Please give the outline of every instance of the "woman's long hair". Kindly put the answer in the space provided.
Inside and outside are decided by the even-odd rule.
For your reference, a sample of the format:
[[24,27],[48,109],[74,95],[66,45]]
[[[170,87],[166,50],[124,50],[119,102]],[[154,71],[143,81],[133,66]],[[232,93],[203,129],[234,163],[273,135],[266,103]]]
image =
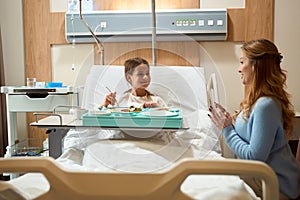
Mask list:
[[254,105],[259,98],[264,96],[271,97],[279,103],[281,107],[282,111],[282,115],[283,127],[288,137],[292,134],[294,124],[294,120],[295,114],[293,106],[289,99],[290,95],[285,91],[286,85],[286,71],[280,68],[280,64],[283,57],[278,51],[277,47],[271,41],[264,39],[258,39],[243,44],[241,48],[242,50],[250,61],[250,64],[254,66],[253,77],[252,84],[245,86],[245,93],[244,100],[240,104],[240,108],[239,112],[234,115],[233,118],[235,120],[238,114],[242,111],[245,118],[249,118],[252,106]]

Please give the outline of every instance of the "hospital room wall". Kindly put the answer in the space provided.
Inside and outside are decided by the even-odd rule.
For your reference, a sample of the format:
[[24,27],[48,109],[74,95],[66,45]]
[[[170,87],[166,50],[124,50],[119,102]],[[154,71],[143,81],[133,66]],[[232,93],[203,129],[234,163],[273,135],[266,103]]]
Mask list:
[[[24,85],[25,81],[25,73],[24,50],[23,25],[22,8],[22,0],[10,0],[8,1],[4,0],[0,0],[0,20],[2,39],[3,56],[4,64],[5,81],[6,85]],[[26,113],[18,113],[17,117],[18,125],[18,129],[20,133],[20,139],[25,139],[27,134]]]
[[[298,50],[300,43],[300,24],[298,20],[300,17],[300,13],[298,9],[300,6],[300,1],[296,0],[285,1],[283,0],[275,0],[275,13],[274,36],[274,40],[280,52],[282,52],[283,58],[282,67],[287,70],[288,74],[287,81],[287,87],[288,91],[291,95],[292,102],[296,111],[300,112],[300,92],[299,88],[300,84],[299,79],[300,72],[299,61],[299,50]],[[240,53],[240,44],[219,42],[201,42],[202,45],[210,55],[217,66],[222,77],[225,90],[225,95],[226,105],[231,112],[235,111],[243,96],[243,89],[241,83],[240,76],[237,70],[238,69]]]
[[[275,0],[275,34],[274,36],[275,42],[284,56],[283,65],[288,72],[288,90],[292,95],[292,101],[297,111],[300,111],[300,91],[297,87],[299,86],[298,77],[300,73],[300,69],[298,66],[298,46],[300,43],[300,24],[297,20],[300,18],[300,14],[297,9],[300,5],[299,0],[292,0],[288,1],[282,0]],[[6,85],[24,85],[25,81],[24,56],[23,34],[22,13],[22,0],[11,0],[9,1],[1,0],[0,13],[1,26],[5,69]],[[222,77],[225,88],[226,98],[226,107],[232,112],[236,109],[242,97],[243,93],[239,75],[237,69],[239,62],[239,44],[228,42],[202,42],[201,44],[209,54],[217,66]],[[51,49],[54,56],[64,57],[64,54],[68,54],[63,49],[67,46],[61,46],[61,48],[55,47]],[[85,60],[85,62],[92,62],[92,58],[80,57],[76,55],[65,55],[66,60],[75,58]],[[212,1],[202,1],[201,6],[207,7],[219,5],[217,0]],[[88,52],[92,49],[91,45],[85,45],[79,50]],[[53,65],[59,59],[52,58]]]

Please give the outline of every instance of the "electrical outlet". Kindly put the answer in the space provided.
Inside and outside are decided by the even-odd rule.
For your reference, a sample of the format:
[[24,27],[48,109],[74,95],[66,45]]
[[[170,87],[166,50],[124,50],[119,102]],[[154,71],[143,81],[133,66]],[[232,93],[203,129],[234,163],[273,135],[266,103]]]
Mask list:
[[106,28],[107,24],[106,22],[101,22],[100,25],[101,28]]

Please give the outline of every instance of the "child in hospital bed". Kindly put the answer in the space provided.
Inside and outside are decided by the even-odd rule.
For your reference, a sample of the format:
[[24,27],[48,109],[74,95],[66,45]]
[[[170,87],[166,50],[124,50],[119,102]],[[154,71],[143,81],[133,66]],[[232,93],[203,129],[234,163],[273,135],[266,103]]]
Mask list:
[[110,92],[106,97],[101,107],[106,107],[110,105],[113,106],[117,104],[117,106],[125,107],[129,107],[131,106],[145,108],[162,107],[167,106],[163,99],[150,93],[146,88],[150,85],[151,79],[150,72],[150,68],[149,64],[145,59],[136,57],[138,58],[134,58],[126,60],[124,64],[124,71],[126,80],[130,84],[132,88],[124,92],[123,96],[116,102],[116,92]]
[[[125,61],[124,66],[124,72],[126,80],[131,86],[131,88],[123,93],[119,100],[116,100],[116,92],[111,92],[107,94],[103,103],[100,107],[106,107],[110,105],[113,106],[117,105],[119,107],[128,107],[128,108],[132,106],[136,108],[146,108],[165,107],[167,106],[162,98],[153,94],[146,89],[150,84],[151,80],[149,63],[145,59],[138,57],[135,58],[132,58]],[[169,140],[172,138],[171,134],[162,133],[162,131],[158,131],[161,133],[156,134],[155,139],[171,141]],[[130,138],[131,132],[124,133],[126,132],[122,132],[120,133],[114,134],[113,138]],[[155,138],[147,138],[149,141]]]
[[[209,132],[209,125],[199,127],[187,131],[153,130],[137,130],[127,129],[113,130],[101,129],[101,127],[85,129],[79,128],[76,130],[70,130],[64,140],[64,153],[59,159],[59,163],[69,163],[65,166],[71,165],[73,166],[86,167],[90,169],[101,169],[106,168],[122,170],[126,169],[131,171],[152,169],[161,169],[167,166],[172,162],[186,157],[198,159],[209,156],[219,156],[214,150],[219,150],[219,144],[216,137],[207,136],[205,131]],[[109,92],[101,105],[103,107],[114,106],[127,107],[132,106],[142,108],[166,107],[166,104],[161,97],[151,94],[147,89],[151,81],[149,62],[141,58],[134,58],[127,60],[124,64],[124,73],[126,79],[132,88],[123,93],[120,98],[116,99],[116,92]],[[144,160],[146,151],[152,157],[160,158],[154,162],[149,159]],[[121,165],[122,161],[127,164]],[[205,116],[209,119],[205,111]]]
[[[149,63],[145,59],[137,57],[126,60],[124,64],[124,71],[126,80],[128,81],[132,88],[124,92],[124,93],[119,100],[116,100],[116,92],[111,92],[106,96],[104,101],[101,106],[102,107],[114,106],[117,104],[118,107],[128,107],[133,106],[137,108],[144,108],[165,107],[167,106],[162,98],[151,93],[146,89],[150,84],[151,80]],[[132,138],[129,132],[125,133],[122,131],[102,130],[102,131],[90,129],[91,130],[86,129],[84,130],[70,130],[67,135],[64,139],[64,150],[72,148],[83,149],[87,146],[99,139],[117,139]],[[163,132],[156,134],[155,140],[166,141],[170,141],[172,138],[172,133],[167,134]]]

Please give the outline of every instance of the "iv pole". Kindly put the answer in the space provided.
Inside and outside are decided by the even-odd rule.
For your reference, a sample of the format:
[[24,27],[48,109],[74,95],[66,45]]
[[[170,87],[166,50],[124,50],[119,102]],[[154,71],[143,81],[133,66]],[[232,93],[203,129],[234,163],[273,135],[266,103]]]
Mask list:
[[98,49],[100,53],[100,65],[104,65],[104,48],[101,42],[94,33],[83,17],[82,14],[82,0],[79,0],[80,16],[80,18],[84,24],[88,29],[92,35],[92,36],[96,42]]
[[157,59],[156,50],[156,19],[155,4],[155,0],[152,0],[152,7],[151,5],[152,11],[152,54],[153,66],[156,66],[157,64],[156,57]]
[[[155,0],[152,0],[151,9],[152,7],[152,54],[153,66],[155,66],[157,65],[156,56],[157,58],[156,51],[156,19],[155,4]],[[98,48],[100,52],[100,64],[103,65],[104,65],[104,48],[101,42],[94,33],[83,17],[82,14],[82,0],[79,0],[80,16],[80,18],[84,24],[88,29],[92,35],[92,36],[95,40]]]

